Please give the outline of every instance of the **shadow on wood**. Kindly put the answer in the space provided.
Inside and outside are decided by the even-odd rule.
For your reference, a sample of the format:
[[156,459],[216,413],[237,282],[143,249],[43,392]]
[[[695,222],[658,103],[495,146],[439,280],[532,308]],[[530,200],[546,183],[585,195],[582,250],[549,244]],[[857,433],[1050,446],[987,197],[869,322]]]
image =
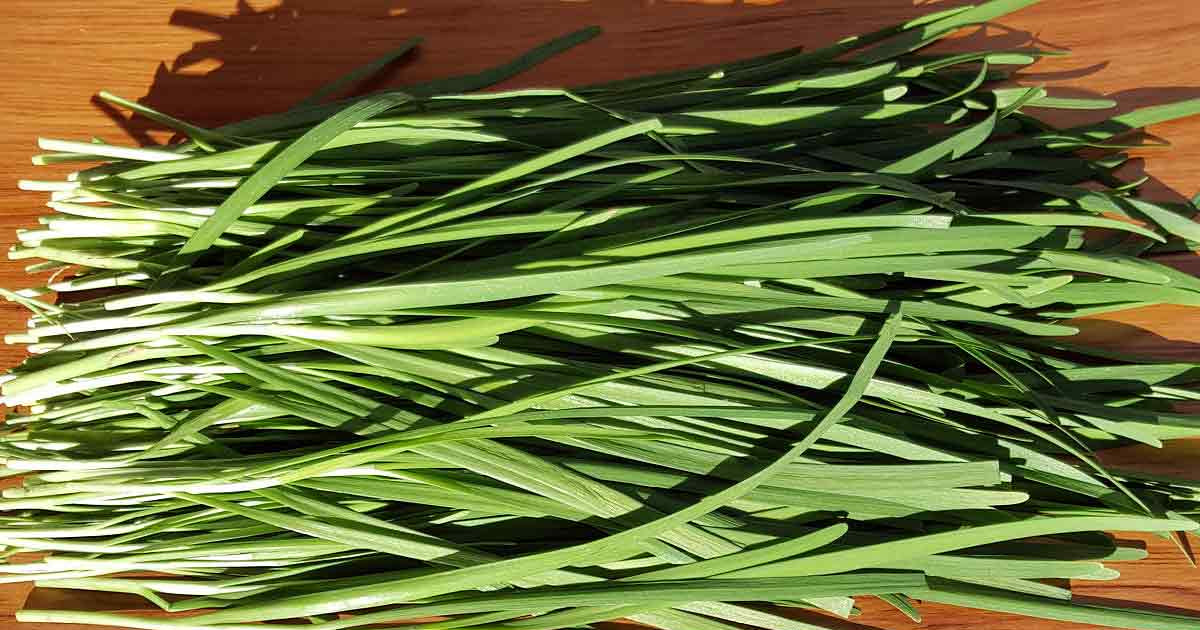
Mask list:
[[[1196,318],[1196,308],[1189,306],[1160,305],[1154,308],[1154,316],[1148,316],[1147,309],[1131,309],[1105,314],[1101,316],[1076,319],[1070,322],[1081,331],[1069,340],[1073,343],[1154,359],[1195,362],[1200,360],[1200,343],[1195,343],[1194,325]],[[1174,313],[1174,318],[1163,317],[1165,312]]]
[[[891,25],[933,10],[964,4],[956,1],[916,7],[909,0],[869,0],[800,2],[700,2],[523,0],[499,7],[461,0],[344,0],[332,5],[325,0],[284,0],[276,6],[259,9],[242,0],[225,15],[178,8],[171,16],[170,26],[195,30],[200,36],[193,46],[168,62],[160,62],[151,87],[139,102],[193,123],[209,126],[288,108],[320,86],[390,50],[415,35],[427,38],[423,46],[358,89],[362,92],[477,70],[506,60],[553,37],[591,25],[604,27],[604,35],[508,82],[505,86],[570,85],[717,62],[789,48],[826,45],[846,36]],[[974,29],[957,46],[1022,47],[1035,42],[1028,32],[992,27]],[[152,143],[153,122],[96,103],[140,143]]]
[[[172,13],[169,26],[197,31],[201,38],[171,61],[159,63],[150,89],[139,102],[201,126],[219,125],[255,115],[287,109],[325,83],[381,55],[413,36],[426,36],[426,44],[355,88],[356,94],[483,68],[508,59],[555,36],[593,24],[605,28],[604,35],[508,82],[505,86],[568,85],[704,64],[793,47],[809,48],[963,3],[872,0],[798,2],[712,0],[678,1],[632,0],[605,2],[569,0],[527,0],[508,4],[501,9],[463,0],[345,0],[333,6],[324,0],[287,0],[263,9],[238,0],[225,15],[181,8]],[[1055,125],[1090,122],[1134,108],[1200,96],[1200,88],[1141,88],[1104,95],[1075,88],[1055,88],[1062,96],[1106,96],[1119,102],[1116,111],[1037,111]],[[987,24],[966,30],[938,47],[943,50],[1039,48],[1067,52],[1058,42],[1000,24]],[[94,103],[140,144],[155,144],[156,124],[140,116],[131,116],[95,98]],[[1104,69],[1107,62],[1043,72],[1037,64],[1016,76],[1024,84],[1046,84],[1083,77]],[[1148,198],[1183,202],[1184,197],[1152,177],[1142,187]],[[1124,176],[1134,178],[1147,174],[1138,159],[1121,170]]]

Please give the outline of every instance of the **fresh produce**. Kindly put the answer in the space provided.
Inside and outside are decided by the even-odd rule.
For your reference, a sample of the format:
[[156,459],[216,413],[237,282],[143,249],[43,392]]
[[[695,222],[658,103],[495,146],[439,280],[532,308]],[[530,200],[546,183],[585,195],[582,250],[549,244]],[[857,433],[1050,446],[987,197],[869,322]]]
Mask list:
[[556,630],[622,618],[669,630],[810,629],[829,619],[796,608],[855,615],[855,597],[876,595],[915,619],[925,601],[1129,628],[1195,629],[1200,618],[1072,603],[1061,579],[1107,580],[1146,552],[1117,542],[1104,531],[1151,531],[1179,542],[1198,526],[1200,482],[1104,468],[1097,449],[1200,435],[1200,419],[1176,408],[1197,398],[1197,365],[1121,356],[1073,344],[1070,318],[1152,304],[1200,305],[1200,280],[1138,256],[1192,248],[1200,239],[1194,206],[1140,200],[1137,184],[1116,178],[1131,129],[1200,111],[1200,100],[1138,110],[1098,124],[1057,130],[1037,119],[1039,109],[1111,106],[999,82],[1047,53],[1030,49],[941,54],[922,49],[957,28],[994,19],[1029,2],[1004,0],[945,11],[814,51],[789,51],[712,67],[568,89],[476,92],[596,33],[576,32],[491,71],[323,105],[350,82],[334,84],[294,110],[208,130],[106,94],[105,98],[176,128],[186,140],[154,149],[44,139],[36,163],[97,162],[62,181],[24,181],[25,188],[49,191],[52,212],[9,253],[55,273],[47,286],[3,292],[32,311],[27,331],[7,337],[33,354],[3,379],[3,402],[15,408],[0,445],[6,476],[24,479],[0,498],[1,581],[137,594],[175,616],[24,610],[18,619],[154,629],[349,628],[417,619],[416,629]]

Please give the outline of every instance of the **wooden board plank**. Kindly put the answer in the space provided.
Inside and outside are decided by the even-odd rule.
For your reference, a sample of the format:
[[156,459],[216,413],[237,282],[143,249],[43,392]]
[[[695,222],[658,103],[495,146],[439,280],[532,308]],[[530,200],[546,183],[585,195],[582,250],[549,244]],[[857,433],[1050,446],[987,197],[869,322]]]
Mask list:
[[[104,88],[205,125],[285,108],[318,86],[417,34],[428,38],[420,54],[373,85],[398,85],[486,67],[552,36],[594,23],[605,28],[605,35],[510,82],[508,87],[580,83],[720,61],[795,46],[812,46],[962,2],[914,2],[910,0],[505,0],[250,0],[3,0],[0,4],[0,224],[0,246],[12,243],[14,227],[31,225],[41,210],[42,196],[15,190],[15,179],[43,176],[27,162],[37,136],[161,142],[162,137],[141,123],[97,107],[91,96]],[[949,47],[1040,45],[1071,50],[1071,56],[1042,61],[1023,79],[1074,94],[1108,94],[1126,109],[1200,95],[1200,4],[1193,0],[1048,0],[991,26],[970,31]],[[1084,334],[1090,343],[1193,360],[1200,358],[1200,319],[1195,308],[1167,307],[1126,312],[1088,323]],[[1152,554],[1148,560],[1121,566],[1122,579],[1080,589],[1089,598],[1132,600],[1200,612],[1200,584],[1182,556],[1162,540],[1146,539]],[[1159,199],[1191,198],[1200,188],[1200,118],[1155,126],[1151,131],[1175,143],[1171,150],[1148,152],[1126,172],[1151,174],[1150,192]],[[1082,627],[937,606],[924,606],[926,628],[1053,629]],[[1108,457],[1114,463],[1200,476],[1200,444],[1175,444],[1165,452],[1131,448]],[[878,602],[863,601],[864,615],[845,627],[909,628],[915,625]],[[30,600],[31,607],[90,606],[97,600],[77,593],[39,589]],[[27,585],[0,586],[0,627],[14,627],[11,614],[27,598]],[[0,262],[0,287],[33,285],[16,263]],[[17,306],[0,302],[0,330],[20,329],[24,314]],[[1200,257],[1180,254],[1171,263],[1200,274]],[[20,361],[20,349],[0,346],[0,367]],[[49,630],[48,626],[29,624],[27,630]]]

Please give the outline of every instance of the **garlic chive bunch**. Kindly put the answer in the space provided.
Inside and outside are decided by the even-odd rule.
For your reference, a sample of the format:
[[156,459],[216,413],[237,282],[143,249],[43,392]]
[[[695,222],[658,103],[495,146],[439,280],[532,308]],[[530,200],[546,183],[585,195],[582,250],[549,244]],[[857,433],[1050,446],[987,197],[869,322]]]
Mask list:
[[856,597],[877,596],[917,620],[924,601],[1128,628],[1194,629],[1197,618],[1072,603],[1062,580],[1108,580],[1145,553],[1103,532],[1150,531],[1175,540],[1198,527],[1200,485],[1101,466],[1096,450],[1200,435],[1200,419],[1176,408],[1199,398],[1196,364],[1122,356],[1073,344],[1071,318],[1154,304],[1200,305],[1200,280],[1141,257],[1200,243],[1193,206],[1148,201],[1115,175],[1132,129],[1200,111],[1197,100],[1146,108],[1083,127],[1053,128],[1036,117],[1044,108],[1109,108],[1110,101],[1053,97],[1040,87],[999,87],[1000,82],[1048,52],[1028,49],[939,54],[924,48],[957,28],[994,19],[1030,2],[1001,0],[941,12],[821,48],[570,89],[479,90],[596,34],[572,33],[493,70],[325,104],[340,82],[290,111],[205,130],[108,94],[103,97],[177,129],[186,141],[152,149],[44,139],[36,163],[93,162],[64,181],[25,181],[25,188],[49,192],[51,213],[9,253],[53,274],[47,286],[3,292],[32,311],[27,330],[7,337],[33,354],[3,377],[3,403],[15,408],[0,439],[5,476],[22,478],[0,497],[1,581],[136,594],[175,616],[24,610],[18,619],[161,630],[340,629],[411,620],[422,630],[582,628],[619,617],[667,630],[810,630],[827,618],[793,609],[854,616]]

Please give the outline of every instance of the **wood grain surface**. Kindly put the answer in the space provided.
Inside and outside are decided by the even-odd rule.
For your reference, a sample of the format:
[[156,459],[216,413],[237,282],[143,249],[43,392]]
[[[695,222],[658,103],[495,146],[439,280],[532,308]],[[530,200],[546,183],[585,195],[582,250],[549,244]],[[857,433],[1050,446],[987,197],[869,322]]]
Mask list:
[[[961,2],[915,2],[911,0],[475,0],[0,0],[0,246],[12,243],[14,228],[31,225],[42,211],[43,195],[15,190],[17,178],[50,176],[54,169],[29,166],[36,136],[146,143],[164,142],[164,135],[149,123],[100,106],[92,96],[103,88],[200,124],[214,124],[286,108],[315,88],[417,34],[427,38],[419,54],[373,82],[372,87],[395,85],[488,67],[552,36],[591,24],[603,26],[605,35],[510,82],[507,87],[579,83],[720,61],[795,46],[815,46]],[[1062,94],[1106,94],[1119,101],[1121,110],[1200,95],[1200,0],[1046,0],[996,23],[972,30],[944,45],[955,49],[1035,45],[1071,52],[1070,56],[1042,60],[1021,78],[1024,84],[1046,84]],[[1082,585],[1080,599],[1129,601],[1200,614],[1200,575],[1171,545],[1144,537],[1152,556],[1143,561],[1115,565],[1124,575],[1116,582]],[[1180,306],[1128,311],[1081,323],[1088,343],[1187,360],[1200,360],[1200,311]],[[1125,173],[1152,177],[1145,189],[1158,199],[1191,198],[1200,188],[1200,118],[1152,127],[1152,134],[1172,141],[1173,148],[1146,152]],[[43,630],[65,627],[15,623],[11,613],[25,602],[37,608],[137,609],[141,600],[2,584],[0,588],[0,629]],[[999,630],[1081,628],[1086,627],[924,604],[925,628]],[[1130,449],[1106,455],[1110,463],[1200,477],[1200,442],[1184,442],[1163,449]],[[864,615],[834,624],[846,628],[911,628],[917,626],[877,601],[863,600]],[[36,284],[17,263],[0,262],[0,286],[11,288]],[[0,302],[0,330],[21,329],[24,313],[17,306]],[[1167,262],[1200,274],[1200,256],[1174,255]],[[0,346],[0,368],[21,359],[20,348]]]

